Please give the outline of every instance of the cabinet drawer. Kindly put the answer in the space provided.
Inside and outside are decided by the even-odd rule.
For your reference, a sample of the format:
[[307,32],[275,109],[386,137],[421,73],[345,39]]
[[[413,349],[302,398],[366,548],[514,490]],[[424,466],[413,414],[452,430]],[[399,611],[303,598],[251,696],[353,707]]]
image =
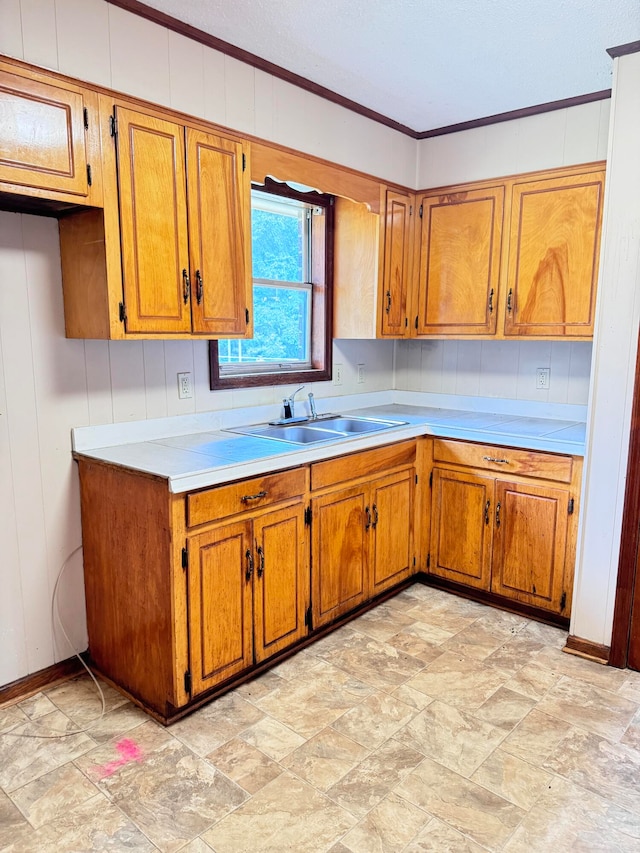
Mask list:
[[572,457],[533,451],[472,443],[461,441],[434,439],[433,454],[434,462],[439,462],[482,469],[567,483],[571,482],[573,461]]
[[187,527],[193,527],[240,513],[261,508],[304,494],[308,487],[308,469],[304,467],[267,475],[209,489],[205,491],[187,495]]
[[311,465],[311,489],[316,490],[329,486],[363,477],[370,477],[396,467],[415,464],[416,458],[416,441],[410,441],[390,445],[337,458],[317,463]]

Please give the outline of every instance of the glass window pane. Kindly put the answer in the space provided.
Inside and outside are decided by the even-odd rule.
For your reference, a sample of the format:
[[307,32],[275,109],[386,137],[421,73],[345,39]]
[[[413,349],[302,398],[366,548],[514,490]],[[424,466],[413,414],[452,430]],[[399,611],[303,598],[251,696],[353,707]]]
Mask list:
[[293,207],[286,213],[264,210],[254,206],[252,210],[252,239],[253,273],[254,278],[296,282],[304,282],[304,218],[307,210]]
[[264,362],[308,362],[310,358],[309,350],[310,330],[310,290],[256,285],[254,289],[254,315],[255,337],[249,340],[219,340],[219,361],[221,365],[250,364]]

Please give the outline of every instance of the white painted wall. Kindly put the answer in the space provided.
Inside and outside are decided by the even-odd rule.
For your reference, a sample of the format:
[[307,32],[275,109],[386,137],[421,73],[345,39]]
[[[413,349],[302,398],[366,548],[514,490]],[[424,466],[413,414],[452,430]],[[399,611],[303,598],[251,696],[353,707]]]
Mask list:
[[427,188],[545,169],[579,164],[606,159],[610,104],[609,99],[423,140],[418,143],[416,182],[417,188]]
[[613,93],[598,302],[594,344],[594,361],[588,420],[586,464],[584,478],[583,508],[578,536],[577,568],[571,631],[577,636],[608,645],[611,637],[623,510],[640,309],[640,158],[637,151],[640,134],[640,52],[615,59]]
[[[399,342],[396,353],[396,388],[402,390],[535,401],[543,403],[565,403],[587,405],[592,344],[587,342],[491,341],[448,341]],[[535,372],[538,367],[550,367],[551,382],[548,390],[536,390],[535,385]]]

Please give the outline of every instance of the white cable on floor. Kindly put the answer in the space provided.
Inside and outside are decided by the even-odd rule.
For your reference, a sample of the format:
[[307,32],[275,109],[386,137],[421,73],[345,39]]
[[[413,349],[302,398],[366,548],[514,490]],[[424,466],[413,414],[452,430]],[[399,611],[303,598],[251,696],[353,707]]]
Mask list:
[[[17,724],[11,729],[0,734],[1,735],[11,735],[15,737],[21,737],[51,739],[57,739],[87,732],[101,721],[104,716],[106,707],[104,693],[99,683],[90,669],[72,643],[64,627],[59,611],[57,596],[59,585],[65,569],[72,557],[82,549],[81,544],[69,554],[63,563],[57,577],[54,587],[52,598],[52,626],[55,627],[55,620],[69,646],[91,678],[97,688],[101,702],[101,711],[99,716],[84,727],[59,733],[19,733],[14,730],[20,726],[25,725],[24,721]],[[37,722],[33,724],[39,726]]]

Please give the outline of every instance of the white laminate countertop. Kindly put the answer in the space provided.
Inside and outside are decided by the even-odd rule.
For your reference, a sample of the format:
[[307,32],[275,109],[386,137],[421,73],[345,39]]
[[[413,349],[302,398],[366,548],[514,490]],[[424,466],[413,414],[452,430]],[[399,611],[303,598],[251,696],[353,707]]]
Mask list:
[[[179,493],[292,467],[423,435],[463,439],[475,442],[583,456],[585,441],[584,409],[580,406],[536,407],[533,403],[516,407],[493,401],[493,407],[502,411],[481,411],[477,400],[472,400],[473,409],[443,406],[442,395],[411,394],[411,403],[406,403],[407,391],[362,395],[359,401],[370,405],[343,407],[354,402],[354,397],[343,400],[327,399],[322,412],[332,410],[343,414],[362,415],[404,421],[401,425],[383,431],[307,445],[303,445],[229,432],[224,427],[258,423],[278,416],[272,413],[257,419],[247,411],[245,422],[236,411],[230,420],[213,413],[101,427],[83,427],[72,430],[75,455],[111,463],[166,479],[170,492]],[[468,397],[451,401],[463,406]],[[439,405],[423,405],[432,401]]]

